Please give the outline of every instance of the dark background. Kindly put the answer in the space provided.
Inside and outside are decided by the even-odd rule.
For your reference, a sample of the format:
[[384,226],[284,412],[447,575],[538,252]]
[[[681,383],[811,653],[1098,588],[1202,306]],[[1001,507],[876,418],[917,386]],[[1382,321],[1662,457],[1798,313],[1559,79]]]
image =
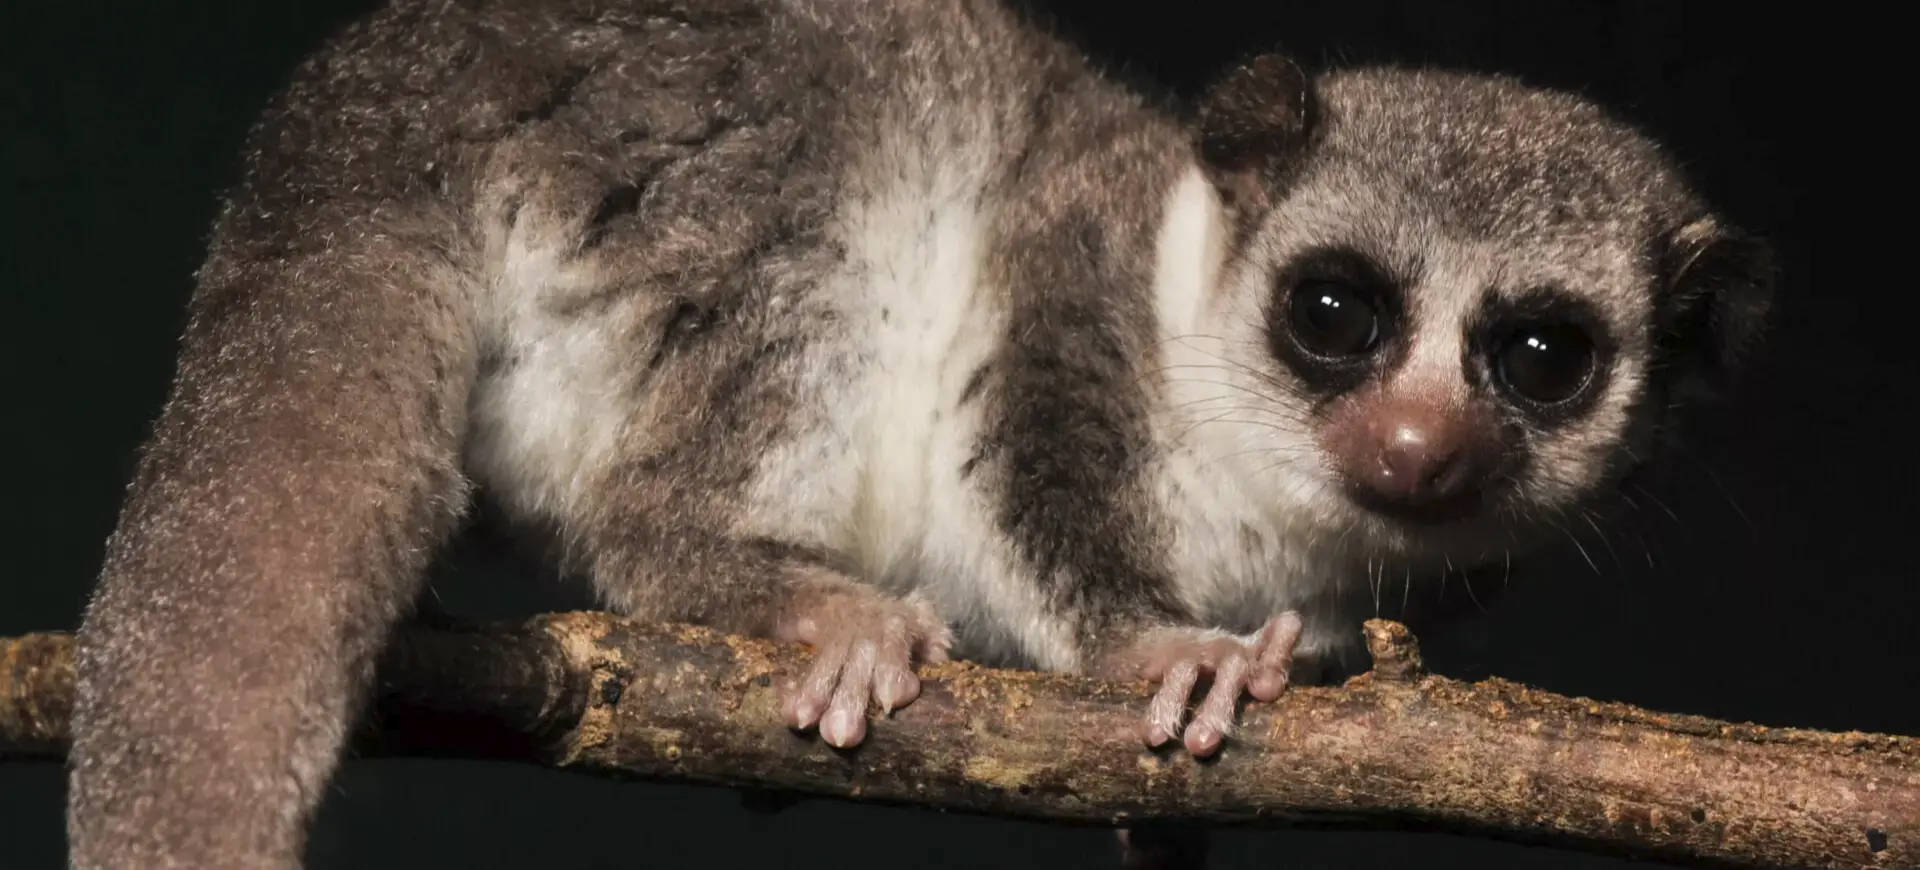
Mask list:
[[[1603,541],[1595,535],[1517,575],[1488,616],[1427,641],[1436,667],[1459,677],[1497,673],[1557,691],[1768,724],[1920,734],[1907,631],[1920,607],[1912,555],[1913,429],[1915,352],[1899,303],[1913,295],[1897,230],[1905,164],[1875,150],[1902,146],[1870,101],[1901,89],[1868,68],[1861,35],[1827,40],[1814,16],[1781,4],[1770,12],[1651,0],[1630,3],[1180,2],[1134,7],[1089,0],[1054,4],[1096,52],[1181,88],[1236,54],[1280,41],[1308,61],[1407,60],[1510,73],[1592,95],[1662,137],[1736,220],[1773,238],[1783,254],[1785,298],[1773,344],[1740,396],[1704,423],[1659,501]],[[164,395],[192,270],[245,125],[298,58],[367,0],[15,2],[0,2],[0,243],[7,478],[0,537],[0,635],[75,626],[139,442]],[[502,764],[437,762],[349,762],[324,806],[312,846],[315,868],[692,866],[871,867],[1108,867],[1107,833],[813,802],[773,816],[748,815],[726,791],[607,782]],[[1617,867],[1611,860],[1426,834],[1240,833],[1224,837],[1215,866],[1406,866]],[[62,770],[44,764],[0,766],[0,866],[33,870],[63,865]],[[441,572],[435,590],[460,613],[516,613],[580,602],[498,565]]]

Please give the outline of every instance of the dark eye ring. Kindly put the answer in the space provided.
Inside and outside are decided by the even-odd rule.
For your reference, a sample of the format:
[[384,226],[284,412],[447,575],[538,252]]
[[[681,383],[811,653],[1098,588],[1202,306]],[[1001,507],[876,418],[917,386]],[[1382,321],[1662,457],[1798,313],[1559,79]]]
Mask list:
[[1287,324],[1300,346],[1312,354],[1327,358],[1353,357],[1371,353],[1379,344],[1381,337],[1381,318],[1373,295],[1344,282],[1310,278],[1296,285],[1288,297]]
[[1542,405],[1558,404],[1576,397],[1595,380],[1599,356],[1595,342],[1585,329],[1569,324],[1543,324],[1518,327],[1496,350],[1492,361],[1494,375],[1504,390],[1527,401]]

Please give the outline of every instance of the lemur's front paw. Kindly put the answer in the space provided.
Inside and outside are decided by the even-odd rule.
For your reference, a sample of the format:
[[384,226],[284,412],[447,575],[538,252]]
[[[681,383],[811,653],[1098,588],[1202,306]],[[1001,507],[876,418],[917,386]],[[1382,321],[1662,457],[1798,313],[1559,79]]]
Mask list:
[[[1144,724],[1144,741],[1152,747],[1183,736],[1186,749],[1198,757],[1214,755],[1233,729],[1236,707],[1243,693],[1265,702],[1277,699],[1289,684],[1294,652],[1302,632],[1302,619],[1297,612],[1286,612],[1270,619],[1260,631],[1243,637],[1210,628],[1162,628],[1150,630],[1108,657],[1098,672],[1109,679],[1142,679],[1160,682]],[[1183,722],[1194,688],[1205,677],[1211,684],[1189,722]]]
[[803,730],[817,725],[820,736],[834,747],[854,747],[865,737],[870,701],[886,713],[913,701],[921,690],[914,664],[946,662],[952,641],[951,631],[929,604],[920,600],[900,600],[863,586],[835,584],[797,594],[788,616],[776,628],[776,638],[807,643],[816,653],[807,674],[786,686],[782,712],[791,727]]

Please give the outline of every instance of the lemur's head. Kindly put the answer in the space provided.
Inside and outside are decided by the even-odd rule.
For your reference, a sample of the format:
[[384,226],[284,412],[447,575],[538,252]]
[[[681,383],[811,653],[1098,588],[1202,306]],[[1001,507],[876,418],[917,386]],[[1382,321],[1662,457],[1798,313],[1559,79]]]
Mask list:
[[1769,249],[1711,212],[1654,143],[1587,101],[1491,76],[1375,69],[1310,76],[1285,58],[1269,55],[1240,66],[1217,83],[1200,103],[1195,128],[1204,167],[1227,210],[1226,257],[1216,288],[1188,325],[1222,362],[1211,385],[1182,387],[1196,420],[1189,439],[1261,486],[1286,495],[1288,511],[1394,552],[1458,552],[1465,541],[1510,548],[1543,521],[1592,504],[1649,453],[1673,410],[1726,377],[1762,327],[1773,290]]

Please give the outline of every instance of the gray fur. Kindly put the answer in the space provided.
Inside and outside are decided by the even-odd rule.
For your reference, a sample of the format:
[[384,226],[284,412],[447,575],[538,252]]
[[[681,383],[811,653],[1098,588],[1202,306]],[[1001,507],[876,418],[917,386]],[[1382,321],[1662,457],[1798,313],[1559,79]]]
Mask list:
[[[139,467],[81,633],[70,823],[75,868],[292,868],[385,636],[418,591],[420,572],[481,483],[524,522],[558,529],[567,556],[621,612],[804,640],[845,619],[842,642],[887,624],[922,661],[944,653],[947,622],[970,655],[1107,674],[1154,630],[1254,627],[1284,609],[1306,612],[1308,649],[1350,645],[1355,601],[1336,580],[1375,558],[1466,558],[1540,514],[1592,500],[1657,430],[1667,394],[1730,361],[1764,308],[1762,250],[1723,230],[1644,140],[1578,101],[1474,77],[1358,71],[1310,83],[1289,65],[1260,61],[1225,82],[1194,122],[1106,80],[1070,49],[988,0],[498,0],[394,0],[305,63],[249,139],[245,176],[222,210],[191,308],[176,384]],[[1465,328],[1485,288],[1432,284],[1434,263],[1488,278],[1496,296],[1551,274],[1591,301],[1644,377],[1617,379],[1618,400],[1552,426],[1530,424],[1504,513],[1446,534],[1394,527],[1328,494],[1315,439],[1346,398],[1315,394],[1259,340],[1225,342],[1216,375],[1253,372],[1253,420],[1299,442],[1260,442],[1286,460],[1239,480],[1262,503],[1204,546],[1218,442],[1227,425],[1183,411],[1154,292],[1167,200],[1196,166],[1216,185],[1233,231],[1215,306],[1259,317],[1288,258],[1303,242],[1338,238],[1403,271],[1420,336]],[[979,301],[948,304],[945,261],[883,258],[977,244]],[[883,417],[906,407],[939,444],[901,455]],[[954,366],[912,381],[920,335],[948,335]],[[948,481],[902,497],[890,462]],[[927,527],[949,508],[981,534]],[[1470,367],[1445,388],[1473,395]]]

